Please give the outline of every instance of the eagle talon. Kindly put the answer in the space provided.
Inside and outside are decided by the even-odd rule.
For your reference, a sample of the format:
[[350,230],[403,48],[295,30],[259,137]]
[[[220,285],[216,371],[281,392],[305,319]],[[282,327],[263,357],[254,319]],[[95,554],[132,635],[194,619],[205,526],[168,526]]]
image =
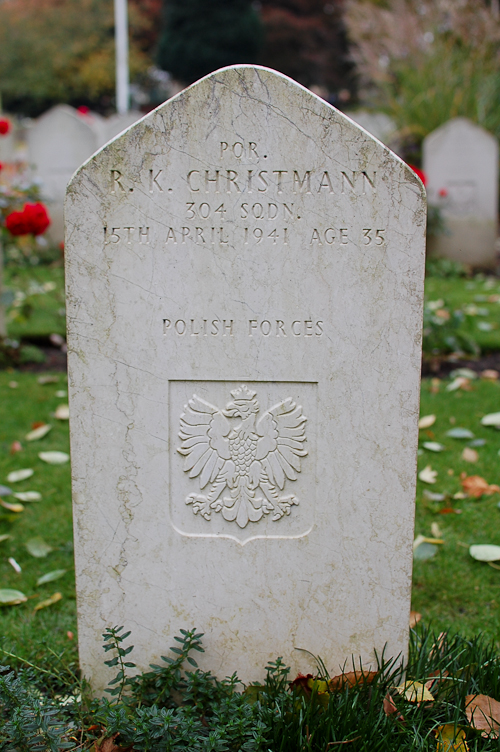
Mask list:
[[185,501],[186,504],[192,504],[193,511],[196,516],[199,512],[203,518],[209,521],[211,518],[211,512],[207,497],[202,495],[198,495],[193,493],[188,496]]

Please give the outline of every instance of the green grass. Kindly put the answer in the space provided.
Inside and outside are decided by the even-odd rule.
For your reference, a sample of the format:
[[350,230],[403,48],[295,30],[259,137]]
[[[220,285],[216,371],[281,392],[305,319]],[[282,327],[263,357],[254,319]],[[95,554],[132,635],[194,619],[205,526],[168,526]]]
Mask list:
[[[9,307],[7,322],[9,336],[14,339],[34,337],[47,337],[51,334],[56,333],[65,336],[66,332],[64,289],[64,271],[62,267],[56,266],[38,266],[30,268],[23,268],[7,267],[4,272],[5,278],[4,286],[15,293],[21,293],[26,296],[23,300],[19,300]],[[45,290],[43,285],[52,285],[56,288]]]
[[[487,543],[500,544],[500,493],[478,499],[452,499],[454,494],[461,492],[460,473],[482,476],[489,484],[500,484],[500,431],[480,425],[483,414],[500,411],[500,382],[473,381],[473,391],[446,391],[445,386],[451,382],[442,380],[438,394],[431,394],[431,380],[424,380],[422,387],[421,415],[435,414],[437,419],[432,428],[420,432],[420,446],[425,441],[437,441],[447,446],[445,451],[437,453],[423,449],[418,459],[419,471],[428,465],[438,472],[437,482],[432,485],[417,481],[416,533],[431,537],[431,523],[437,522],[442,532],[445,543],[439,547],[435,557],[425,561],[415,561],[413,587],[413,608],[421,613],[439,629],[459,629],[462,633],[471,634],[483,631],[500,643],[500,571],[472,559],[468,552],[469,545]],[[475,447],[480,457],[475,464],[462,460],[463,448],[471,442],[447,437],[446,432],[455,426],[471,429],[477,439],[485,439],[487,443],[481,447]],[[447,494],[449,498],[442,503],[426,500],[424,490]],[[462,513],[441,515],[440,509],[451,506]]]
[[[20,606],[0,608],[0,634],[4,636],[3,647],[20,651],[25,656],[36,655],[38,643],[46,641],[50,648],[58,652],[67,648],[68,660],[76,657],[76,617],[72,536],[72,523],[69,463],[55,466],[44,463],[38,457],[39,452],[49,450],[69,451],[68,422],[56,420],[52,416],[57,406],[67,402],[67,397],[56,397],[56,391],[67,391],[67,377],[59,373],[57,383],[40,385],[33,374],[0,372],[0,484],[9,486],[14,491],[39,491],[42,495],[42,502],[26,503],[24,512],[16,514],[0,508],[0,534],[11,534],[11,539],[0,543],[0,587],[21,590],[29,600]],[[33,558],[25,548],[26,541],[40,535],[54,550],[45,558]],[[30,430],[34,422],[44,422],[53,425],[51,432],[40,441],[28,442],[23,438]],[[11,484],[6,481],[10,471],[31,467],[35,474],[27,480]],[[41,575],[59,569],[68,569],[67,574],[56,581],[37,587],[36,582]],[[34,605],[60,591],[64,600],[34,613]],[[23,450],[12,455],[9,450],[14,440],[21,441]],[[23,569],[18,575],[7,561],[12,556]],[[74,640],[68,640],[67,631],[74,632]],[[7,385],[14,380],[19,385],[14,389]],[[5,497],[6,502],[17,501],[12,497]]]
[[[437,277],[427,277],[425,283],[425,295],[426,301],[443,300],[449,310],[465,310],[466,316],[462,326],[464,331],[473,338],[484,352],[500,350],[500,296],[498,302],[489,302],[488,298],[500,295],[500,280],[495,278],[477,275],[473,279],[461,278],[454,278],[444,279]],[[493,326],[492,331],[482,331],[481,327],[485,322]],[[473,305],[480,314],[488,313],[484,315],[473,315],[474,309],[468,307]]]

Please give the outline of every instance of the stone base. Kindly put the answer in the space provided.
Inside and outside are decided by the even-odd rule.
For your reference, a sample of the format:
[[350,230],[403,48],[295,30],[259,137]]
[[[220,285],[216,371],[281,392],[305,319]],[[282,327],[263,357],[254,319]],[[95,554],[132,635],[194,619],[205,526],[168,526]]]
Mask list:
[[493,269],[498,265],[495,243],[497,235],[497,228],[494,222],[488,221],[480,221],[468,218],[453,218],[445,221],[450,234],[429,237],[427,241],[427,251],[430,256],[446,258],[468,264],[474,267],[485,267]]

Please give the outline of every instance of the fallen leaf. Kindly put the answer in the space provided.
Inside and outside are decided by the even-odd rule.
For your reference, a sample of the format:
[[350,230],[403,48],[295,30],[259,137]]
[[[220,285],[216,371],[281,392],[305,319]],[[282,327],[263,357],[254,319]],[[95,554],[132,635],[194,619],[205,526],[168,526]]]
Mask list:
[[39,586],[56,580],[60,578],[66,574],[67,570],[65,569],[58,569],[60,570],[55,570],[48,573],[38,578],[36,585]]
[[418,612],[414,611],[410,611],[410,620],[409,625],[411,630],[412,629],[420,622],[422,618],[422,614]]
[[500,702],[486,695],[480,694],[476,695],[466,695],[465,711],[470,724],[476,729],[481,731],[483,737],[493,736],[493,738],[499,738],[500,720]]
[[442,539],[443,535],[441,530],[437,522],[433,522],[431,525],[431,533],[434,538],[438,539]]
[[32,423],[31,429],[34,430],[35,430],[45,425],[44,421],[36,421]]
[[430,465],[428,465],[420,472],[418,476],[420,480],[426,483],[431,484],[436,483],[436,479],[438,474],[438,472],[432,469]]
[[469,553],[475,560],[486,562],[500,561],[500,546],[489,544],[478,544],[470,546]]
[[11,445],[9,452],[10,454],[14,454],[20,451],[22,451],[23,448],[20,442],[16,440]]
[[446,494],[432,492],[426,489],[424,489],[423,493],[423,497],[431,501],[435,501],[440,502],[444,501],[446,498]]
[[12,489],[2,485],[0,485],[0,497],[3,496],[11,495],[12,493]]
[[445,724],[447,725],[438,726],[435,732],[437,743],[436,752],[468,752],[469,748],[466,742],[466,734],[464,730],[458,728],[453,724]]
[[487,369],[481,372],[481,378],[494,381],[498,379],[500,375],[498,371],[493,369]]
[[447,670],[441,671],[437,670],[430,673],[429,676],[430,677],[425,683],[425,687],[430,691],[435,684],[436,689],[440,682],[444,679],[449,676],[449,672]]
[[36,558],[45,558],[53,549],[50,545],[45,542],[41,537],[38,536],[31,539],[26,542],[25,546],[29,553]]
[[68,420],[69,418],[69,406],[65,404],[60,404],[56,409],[55,414],[55,418],[59,420]]
[[22,572],[22,569],[18,563],[13,557],[9,557],[8,559],[8,563],[11,564],[11,565],[18,574]]
[[467,494],[466,494],[462,492],[458,492],[453,495],[453,499],[458,500],[462,500],[466,498],[467,498]]
[[414,550],[413,558],[416,560],[426,560],[431,558],[435,556],[437,552],[437,549],[435,545],[431,543],[423,542]]
[[61,600],[63,596],[59,591],[50,597],[40,602],[35,606],[34,610],[35,612],[52,605],[56,603]]
[[479,457],[478,452],[474,449],[469,447],[465,447],[462,453],[462,459],[467,462],[474,463],[478,461]]
[[24,506],[20,503],[13,502],[13,503],[5,501],[4,500],[0,498],[0,506],[12,512],[19,513],[24,511]]
[[447,385],[446,390],[450,392],[460,389],[467,391],[471,391],[470,379],[462,376],[458,376],[460,377],[455,378],[451,383]]
[[48,451],[46,452],[40,452],[38,455],[41,460],[49,464],[57,465],[59,464],[63,464],[69,461],[70,457],[67,453],[62,452],[58,451]]
[[37,378],[38,384],[45,385],[55,383],[59,382],[58,381],[58,377],[56,376],[41,376]]
[[431,381],[430,393],[433,394],[438,394],[441,381],[439,378],[433,378]]
[[72,631],[67,631],[67,637],[69,640],[73,640],[74,639],[74,635]]
[[456,427],[446,432],[446,436],[453,438],[460,439],[474,439],[474,434],[468,429],[460,427]]
[[342,691],[346,686],[353,687],[359,684],[371,684],[378,674],[376,671],[353,671],[349,672],[343,673],[334,677],[328,681],[328,687],[331,692],[338,691]]
[[471,369],[467,368],[459,368],[451,371],[449,375],[451,379],[455,379],[461,377],[471,380],[477,379],[477,373]]
[[418,425],[419,430],[420,429],[424,429],[429,428],[435,423],[436,419],[436,415],[427,415],[429,416],[424,416],[420,418]]
[[14,493],[13,496],[22,502],[38,502],[42,500],[42,496],[39,492],[33,491],[29,491],[23,492]]
[[434,452],[440,452],[445,450],[446,448],[445,446],[437,442],[423,442],[423,447],[428,450]]
[[47,424],[42,424],[42,425],[29,432],[24,438],[28,441],[35,441],[40,439],[47,435],[52,428],[52,426]]
[[480,447],[486,445],[487,441],[483,438],[479,438],[470,442],[469,445],[471,447]]
[[407,680],[401,685],[395,688],[398,693],[405,697],[406,700],[410,702],[430,702],[434,701],[434,697],[424,685],[423,683],[417,681]]
[[11,472],[7,477],[7,481],[10,483],[14,483],[19,482],[26,479],[30,477],[34,474],[34,469],[22,469],[20,470]]
[[438,513],[443,515],[448,514],[461,514],[462,510],[451,508],[453,507],[446,507],[441,509]]
[[8,384],[9,387],[13,389],[17,388],[18,386],[18,382],[14,381],[10,381]]
[[397,713],[396,719],[404,722],[404,718],[402,714],[398,710],[397,706],[395,704],[393,699],[389,693],[385,697],[383,701],[383,709],[386,716],[389,716],[393,714]]
[[27,601],[27,597],[20,591],[6,588],[7,589],[0,589],[0,606],[17,605]]
[[133,749],[131,744],[127,747],[121,747],[115,744],[115,739],[119,736],[119,732],[110,737],[102,740],[102,738],[94,742],[94,752],[128,752]]
[[63,398],[67,396],[67,391],[65,390],[59,390],[55,392],[55,396],[59,398]]
[[416,550],[422,543],[427,543],[435,545],[440,545],[444,543],[444,539],[429,538],[422,535],[418,535],[415,539],[413,543],[413,550]]
[[12,536],[9,534],[4,534],[0,535],[0,542],[3,542],[7,540],[11,539]]
[[464,471],[460,476],[462,487],[465,493],[472,498],[479,498],[484,495],[491,495],[496,492],[500,492],[500,487],[497,485],[489,485],[486,480],[479,476],[468,476]]
[[481,424],[485,426],[493,426],[495,427],[500,425],[500,412],[496,412],[498,413],[493,413],[485,415],[481,420]]

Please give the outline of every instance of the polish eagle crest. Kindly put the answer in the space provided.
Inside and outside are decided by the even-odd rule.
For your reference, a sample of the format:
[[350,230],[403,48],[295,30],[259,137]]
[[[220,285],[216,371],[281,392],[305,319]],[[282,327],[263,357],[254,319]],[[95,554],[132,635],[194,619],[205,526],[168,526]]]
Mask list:
[[276,521],[289,514],[292,506],[300,504],[295,494],[283,495],[287,480],[294,482],[301,471],[301,458],[307,456],[305,427],[306,419],[300,407],[289,397],[270,408],[259,417],[260,408],[255,392],[243,384],[231,392],[232,399],[222,410],[194,394],[181,414],[179,436],[182,442],[177,451],[185,457],[183,470],[191,479],[198,479],[202,493],[191,493],[185,500],[195,513],[210,521],[212,512],[221,513],[223,518],[244,529],[249,522],[257,522],[265,515],[271,514],[272,520]]

